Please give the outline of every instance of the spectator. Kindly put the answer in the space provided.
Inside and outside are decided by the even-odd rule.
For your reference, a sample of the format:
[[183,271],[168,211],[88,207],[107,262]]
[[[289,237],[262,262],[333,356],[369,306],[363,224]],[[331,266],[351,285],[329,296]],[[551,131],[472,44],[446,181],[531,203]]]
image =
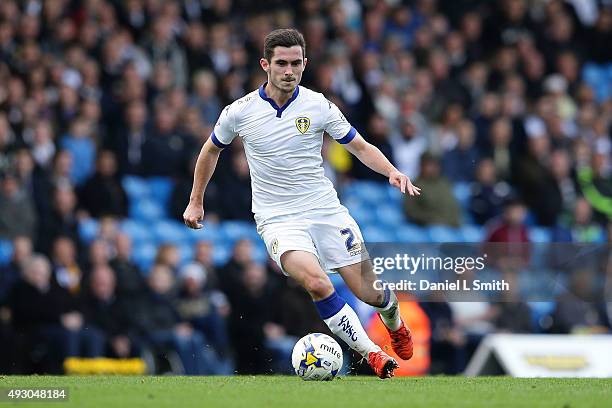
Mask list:
[[86,270],[91,271],[96,267],[101,266],[108,266],[111,258],[111,248],[108,242],[103,239],[99,238],[91,242],[89,246],[88,257],[85,263],[86,267],[85,268]]
[[37,223],[37,218],[34,203],[31,197],[25,189],[21,186],[17,177],[14,174],[6,173],[1,175],[0,186],[0,238],[12,239],[20,235],[25,235],[34,239],[35,230]]
[[572,218],[558,225],[553,229],[553,242],[560,242],[593,243],[600,243],[604,241],[604,232],[600,225],[593,221],[593,213],[592,208],[586,199],[580,198],[576,200]]
[[89,288],[84,306],[84,316],[90,330],[96,330],[104,338],[105,350],[105,355],[117,358],[126,358],[140,355],[140,344],[133,334],[127,316],[129,315],[128,304],[116,295],[116,279],[113,270],[105,265],[98,265],[92,269]]
[[34,161],[30,151],[26,148],[20,148],[13,154],[15,173],[25,193],[33,199],[38,217],[43,216],[46,206],[46,202],[48,198],[46,195],[48,191],[46,181],[42,176],[41,171],[35,167]]
[[555,224],[562,209],[561,193],[557,184],[548,165],[550,154],[550,142],[547,136],[535,136],[528,139],[528,151],[526,155],[521,157],[517,164],[517,169],[515,175],[516,183],[522,198],[535,215],[538,225],[551,226]]
[[506,181],[510,181],[514,157],[511,147],[512,137],[512,127],[510,121],[504,117],[500,117],[492,122],[490,128],[490,148],[488,152],[494,163],[496,172],[498,178]]
[[463,369],[466,359],[466,345],[467,341],[465,332],[457,323],[453,314],[453,310],[448,302],[444,301],[444,294],[440,292],[433,292],[427,302],[420,303],[421,307],[428,317],[431,325],[431,342],[430,346],[431,360],[430,374],[437,374],[442,373],[447,374],[453,374],[460,373]]
[[561,218],[567,218],[572,212],[577,200],[579,192],[578,184],[571,172],[571,160],[567,151],[558,149],[551,152],[550,164],[550,168],[561,195],[562,205],[562,209]]
[[399,170],[410,177],[411,179],[415,179],[418,175],[419,170],[420,158],[427,148],[427,140],[425,132],[423,120],[419,121],[417,115],[414,115],[409,118],[403,120],[400,125],[399,134],[392,137],[391,142],[393,148],[394,160]]
[[456,125],[457,143],[455,147],[444,153],[442,160],[443,175],[453,182],[470,182],[474,180],[474,170],[480,154],[474,144],[475,140],[475,130],[473,125],[470,121],[462,120]]
[[217,90],[217,82],[214,74],[209,71],[198,71],[193,78],[194,96],[191,102],[192,106],[197,107],[204,122],[210,125],[215,124],[221,111],[222,106],[219,100],[216,96]]
[[34,255],[24,265],[22,279],[12,293],[10,305],[13,312],[13,319],[16,329],[26,335],[33,346],[44,344],[48,349],[48,361],[46,369],[56,374],[61,372],[62,363],[65,357],[78,356],[96,357],[103,354],[103,343],[97,333],[84,329],[84,322],[80,307],[73,297],[69,296],[66,290],[54,284],[51,278],[51,266],[45,257],[40,255]]
[[213,244],[211,242],[202,240],[195,243],[194,246],[194,256],[193,261],[201,265],[206,272],[206,281],[204,287],[207,289],[219,289],[219,280],[218,273],[215,267],[213,258],[214,250]]
[[161,62],[167,64],[175,76],[175,85],[181,87],[185,87],[187,83],[187,65],[184,51],[179,45],[175,38],[175,34],[173,30],[173,24],[174,22],[170,16],[162,16],[153,23],[151,35],[145,42],[145,48],[151,61],[155,64]]
[[[272,369],[276,372],[287,372],[288,362],[292,347],[296,339],[287,337],[285,328],[278,324],[280,308],[274,301],[277,297],[268,279],[266,269],[260,265],[251,263],[246,265],[234,291],[230,295],[230,302],[232,306],[232,312],[230,316],[230,334],[237,356],[237,371],[241,374],[266,371]],[[252,352],[253,348],[262,351],[254,356]]]
[[490,158],[485,158],[479,162],[476,171],[476,180],[471,186],[471,196],[469,204],[469,210],[474,219],[477,224],[483,225],[492,219],[501,215],[503,206],[506,201],[512,192],[511,186],[504,181],[499,181],[497,177],[494,163]]
[[84,274],[77,261],[75,242],[67,237],[59,237],[53,241],[52,252],[52,259],[54,271],[54,279],[57,284],[69,292],[72,296],[76,297],[81,291],[85,278]]
[[76,211],[77,198],[71,187],[66,185],[55,188],[53,195],[53,205],[51,214],[46,218],[42,220],[38,236],[38,242],[37,246],[42,251],[46,253],[50,251],[52,242],[59,236],[64,236],[68,237],[74,242],[78,242],[78,221]]
[[578,170],[578,181],[581,189],[584,193],[586,199],[596,211],[596,218],[601,222],[612,217],[612,206],[610,203],[610,197],[612,197],[612,178],[607,173],[607,159],[606,155],[600,154],[593,154],[590,166],[582,165]]
[[111,260],[110,265],[116,274],[117,293],[121,296],[129,298],[136,298],[143,295],[146,291],[146,283],[138,267],[131,261],[132,247],[132,242],[129,236],[123,233],[119,233],[116,237],[115,242],[115,257]]
[[235,177],[230,180],[226,180],[224,188],[220,190],[220,199],[222,204],[219,209],[221,218],[248,221],[252,220],[253,214],[251,210],[251,182],[249,169],[246,157],[242,151],[237,151],[232,154],[231,160],[232,162],[232,172]]
[[504,205],[504,209],[502,218],[496,222],[492,222],[489,231],[488,235],[485,241],[493,243],[498,242],[507,242],[524,243],[529,242],[527,229],[524,223],[526,216],[526,209],[523,203],[516,199],[510,198]]
[[104,150],[98,153],[98,157],[96,163],[96,172],[86,181],[79,194],[79,202],[83,208],[94,218],[99,218],[103,216],[108,216],[123,217],[127,216],[127,206],[128,208],[127,196],[117,176],[117,165],[115,155],[110,151]]
[[[389,125],[386,119],[382,116],[378,114],[374,114],[369,118],[368,125],[368,129],[366,136],[369,142],[381,150],[386,157],[393,158],[391,145],[389,141]],[[368,168],[364,164],[357,160],[353,160],[353,168],[351,169],[351,173],[355,178],[368,180],[379,181],[386,180],[384,177]]]
[[13,241],[13,253],[10,262],[6,265],[0,267],[0,305],[4,305],[8,299],[8,297],[13,287],[18,281],[22,275],[25,262],[29,260],[32,254],[32,242],[30,238],[26,236],[16,236]]
[[95,157],[95,143],[92,137],[91,128],[91,124],[83,118],[77,118],[70,123],[69,133],[63,136],[60,143],[62,148],[68,150],[72,156],[78,158],[73,164],[71,168],[71,180],[74,184],[79,185],[83,184],[88,177],[93,173]]
[[181,167],[182,160],[185,160],[185,154],[187,146],[185,137],[177,132],[177,113],[164,104],[160,103],[156,105],[155,118],[155,126],[150,137],[146,139],[142,147],[142,165],[145,170],[145,175],[152,176],[173,176],[177,175]]
[[[188,161],[187,166],[188,170],[186,173],[189,177],[182,177],[178,179],[174,186],[170,201],[170,208],[172,216],[179,221],[183,222],[183,213],[185,209],[185,203],[189,202],[193,182],[193,178],[197,156],[195,156]],[[218,221],[220,217],[220,213],[222,206],[220,189],[218,187],[218,177],[213,177],[207,186],[204,197],[204,201],[206,204],[206,219],[213,222]],[[234,182],[238,184],[231,191],[239,191],[240,197],[246,196],[246,192],[238,188],[245,187],[244,183],[234,180],[228,182],[228,189]],[[250,190],[250,178],[248,189]],[[244,198],[240,201],[244,202]]]
[[149,275],[148,282],[150,292],[145,298],[131,302],[129,316],[131,326],[137,328],[141,335],[158,350],[162,351],[170,349],[177,352],[183,366],[184,374],[195,375],[210,373],[211,366],[204,352],[204,339],[202,335],[194,331],[192,326],[186,322],[181,321],[173,304],[174,300],[173,292],[174,284],[174,277],[172,272],[166,265],[154,265]]
[[235,243],[231,257],[227,263],[223,267],[220,271],[218,276],[220,281],[220,287],[222,291],[230,296],[242,279],[242,276],[246,267],[253,262],[253,250],[251,241],[247,239],[240,239]]
[[569,290],[561,295],[557,298],[555,308],[552,314],[553,323],[550,330],[554,333],[569,333],[598,334],[610,332],[610,322],[607,316],[605,305],[597,301],[596,288],[596,280],[592,270],[586,269],[575,270],[570,275]]
[[[195,81],[194,75],[197,75],[198,70],[213,68],[213,62],[208,52],[208,32],[203,24],[197,21],[195,22],[191,22],[187,27],[183,38],[185,45],[185,54],[188,67],[188,74],[189,78],[194,78],[194,83]],[[213,121],[213,124],[216,120],[216,117]]]
[[154,263],[158,265],[163,265],[169,268],[175,275],[178,271],[178,267],[180,262],[180,254],[179,249],[176,244],[170,243],[165,243],[160,245],[157,252]]
[[428,153],[425,153],[421,158],[421,171],[419,176],[416,180],[414,184],[429,192],[416,200],[405,199],[404,203],[404,207],[407,218],[413,222],[422,225],[447,225],[456,227],[460,225],[461,216],[459,205],[453,195],[450,183],[441,173],[440,165],[437,159]]
[[[505,272],[516,272],[528,264],[530,256],[530,250],[528,246],[522,245],[530,242],[527,229],[525,222],[527,211],[525,206],[520,200],[513,198],[509,198],[505,204],[502,216],[497,220],[493,220],[489,223],[487,235],[484,242],[488,243],[487,250],[491,264]],[[506,243],[506,245],[498,245],[501,243]]]
[[227,329],[226,318],[230,311],[227,300],[219,301],[219,294],[204,290],[208,274],[202,265],[195,263],[184,265],[179,272],[180,286],[179,296],[176,301],[176,306],[180,319],[188,323],[196,330],[202,333],[212,346],[211,354],[216,355],[218,362],[211,369],[217,374],[232,374],[232,363],[230,359],[229,337]]
[[116,131],[117,136],[107,141],[109,147],[114,151],[117,158],[119,170],[119,174],[141,174],[142,170],[143,150],[143,145],[147,139],[148,133],[146,128],[147,114],[146,105],[141,100],[136,100],[128,103],[125,109],[125,124]]

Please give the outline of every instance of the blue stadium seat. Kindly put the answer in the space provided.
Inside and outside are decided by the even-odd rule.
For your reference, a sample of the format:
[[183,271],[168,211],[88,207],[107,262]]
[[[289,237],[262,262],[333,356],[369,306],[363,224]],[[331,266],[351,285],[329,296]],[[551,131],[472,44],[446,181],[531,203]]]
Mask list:
[[461,227],[459,233],[463,242],[482,242],[484,238],[485,234],[484,228],[482,226],[474,225],[465,225]]
[[612,91],[610,85],[612,78],[608,77],[608,67],[592,63],[586,63],[583,68],[582,73],[583,80],[592,88],[598,101],[601,102],[607,99]]
[[189,233],[185,225],[173,220],[163,219],[152,223],[151,230],[157,242],[163,243],[168,242],[176,244],[181,244],[186,241],[190,240]]
[[362,230],[363,235],[366,242],[396,242],[396,234],[394,228],[382,228],[376,225],[371,224],[365,226]]
[[11,256],[12,258],[13,247],[12,242],[8,240],[0,240],[0,265],[4,265],[10,262]]
[[453,194],[460,205],[464,210],[468,208],[471,195],[471,187],[470,183],[464,182],[458,182],[453,185]]
[[220,230],[217,224],[213,224],[205,222],[203,228],[197,230],[185,227],[187,232],[187,235],[190,239],[193,244],[199,241],[208,241],[213,243],[221,239],[222,239]]
[[354,218],[359,225],[370,224],[368,223],[374,222],[375,215],[373,210],[359,199],[356,197],[352,197],[346,200],[342,203],[346,206],[349,211],[350,215]]
[[557,304],[553,301],[534,301],[532,302],[526,302],[531,310],[531,314],[532,324],[537,332],[549,328],[545,326],[544,318],[552,314]]
[[216,242],[214,245],[213,258],[213,262],[216,267],[221,267],[227,263],[231,256],[232,250],[231,245],[228,245],[221,242]]
[[396,231],[398,242],[407,243],[423,243],[430,242],[429,234],[425,229],[419,226],[411,224],[406,223],[398,227]]
[[402,204],[403,195],[400,190],[393,186],[387,184],[386,187],[387,199],[388,199],[390,203],[401,206]]
[[95,239],[98,234],[99,230],[99,222],[95,219],[90,218],[79,221],[78,228],[79,236],[82,241],[87,244],[91,243]]
[[441,243],[446,242],[461,242],[461,237],[458,230],[454,228],[448,226],[442,225],[434,225],[427,228],[428,232],[431,242]]
[[219,231],[225,240],[234,241],[241,239],[253,239],[253,237],[257,235],[255,227],[253,223],[242,221],[224,221],[219,226]]
[[130,203],[129,210],[130,218],[148,222],[152,222],[161,218],[164,218],[165,214],[165,209],[156,201],[149,198],[142,198],[134,202]]
[[267,262],[268,258],[268,254],[267,250],[263,241],[259,240],[259,242],[255,241],[253,243],[253,252],[252,250],[253,259],[255,262],[263,264]]
[[193,246],[184,243],[178,245],[178,248],[180,256],[180,264],[181,266],[186,264],[192,262],[194,257],[194,251],[195,253]]
[[376,215],[375,222],[379,222],[381,226],[385,226],[395,228],[405,222],[405,218],[401,207],[396,205],[388,204],[381,204],[377,206],[375,211]]
[[531,242],[538,243],[547,243],[551,242],[551,232],[549,228],[541,227],[530,227],[528,231],[529,238]]
[[169,204],[170,198],[174,189],[174,183],[171,178],[165,177],[151,177],[145,182],[147,182],[151,198],[158,202],[162,208],[167,209]]
[[146,180],[140,177],[136,176],[124,176],[122,180],[122,185],[127,195],[130,202],[139,200],[148,197],[150,193],[149,185],[147,184]]
[[150,242],[144,242],[135,246],[132,253],[132,259],[141,270],[144,276],[148,275],[153,264],[155,257],[157,253],[157,245]]
[[594,228],[597,230],[597,237],[596,237],[594,242],[599,243],[603,243],[607,242],[607,238],[605,230],[600,226],[599,225]]
[[386,201],[387,196],[386,185],[382,183],[363,181],[358,182],[353,182],[347,190],[348,197],[356,197],[365,203],[378,204]]
[[149,223],[140,222],[135,220],[127,219],[122,221],[119,227],[119,229],[130,237],[135,245],[137,245],[143,242],[149,241],[153,239],[153,234]]
[[524,222],[525,225],[529,227],[537,225],[537,218],[535,214],[531,210],[527,210],[527,213]]

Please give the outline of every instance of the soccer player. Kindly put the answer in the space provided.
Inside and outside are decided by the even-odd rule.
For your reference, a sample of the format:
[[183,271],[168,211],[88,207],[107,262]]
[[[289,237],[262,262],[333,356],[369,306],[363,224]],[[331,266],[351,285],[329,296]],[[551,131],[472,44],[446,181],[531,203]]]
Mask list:
[[264,43],[264,57],[260,59],[260,65],[267,74],[267,81],[258,89],[235,101],[223,110],[211,136],[204,144],[197,160],[190,201],[183,215],[186,226],[196,229],[202,228],[204,191],[214,171],[220,152],[236,137],[242,138],[252,180],[252,206],[258,231],[265,243],[269,254],[285,273],[295,279],[309,292],[321,316],[332,332],[365,358],[379,378],[390,378],[398,366],[397,362],[370,340],[352,308],[338,295],[325,271],[337,271],[357,297],[375,308],[390,334],[394,352],[405,361],[412,357],[413,345],[410,332],[400,317],[397,296],[390,290],[377,290],[372,283],[375,279],[359,227],[339,200],[331,182],[324,175],[321,152],[323,133],[327,133],[371,169],[387,177],[391,185],[414,196],[420,195],[420,189],[412,184],[409,178],[397,170],[377,148],[367,142],[348,122],[337,107],[321,94],[299,85],[306,63],[304,37],[295,29],[279,29],[268,34]]

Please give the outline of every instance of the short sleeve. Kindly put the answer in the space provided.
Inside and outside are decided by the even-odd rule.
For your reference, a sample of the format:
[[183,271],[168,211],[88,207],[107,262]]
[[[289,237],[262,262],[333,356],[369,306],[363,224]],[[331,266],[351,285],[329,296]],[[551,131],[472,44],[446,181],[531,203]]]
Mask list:
[[347,120],[336,105],[324,98],[324,103],[322,107],[323,113],[326,118],[324,125],[324,130],[340,144],[347,144],[355,137],[356,131]]
[[215,145],[220,148],[224,148],[228,146],[236,136],[235,127],[235,114],[231,105],[227,105],[222,111],[216,124],[213,132],[211,138]]

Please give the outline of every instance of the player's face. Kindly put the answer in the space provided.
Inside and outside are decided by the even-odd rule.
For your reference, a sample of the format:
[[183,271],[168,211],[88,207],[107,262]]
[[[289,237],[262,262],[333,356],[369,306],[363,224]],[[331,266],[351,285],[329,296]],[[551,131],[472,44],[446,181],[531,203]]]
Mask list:
[[261,60],[262,67],[268,74],[268,80],[273,86],[286,93],[292,93],[297,85],[300,83],[307,59],[303,57],[302,48],[298,45],[290,47],[281,47],[279,46],[274,48],[274,54],[270,62],[264,59]]

